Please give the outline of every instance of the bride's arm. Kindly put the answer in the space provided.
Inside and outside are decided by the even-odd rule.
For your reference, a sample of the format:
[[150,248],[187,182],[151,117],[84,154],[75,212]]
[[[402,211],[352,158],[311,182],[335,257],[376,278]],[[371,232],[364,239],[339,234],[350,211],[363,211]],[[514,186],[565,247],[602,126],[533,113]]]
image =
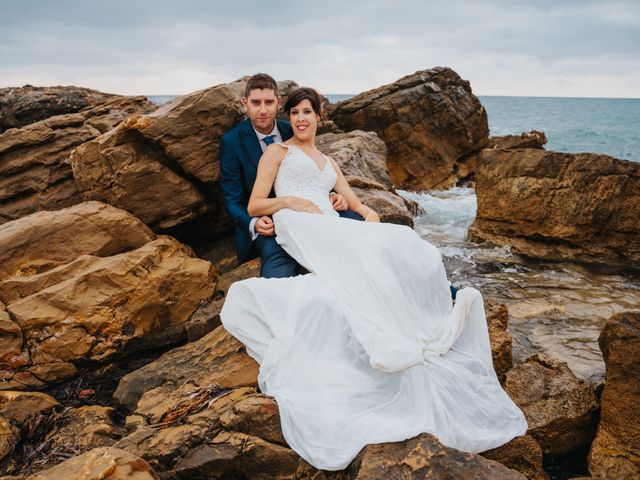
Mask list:
[[336,183],[334,187],[334,191],[342,195],[347,201],[349,208],[363,217],[367,221],[380,222],[380,217],[375,211],[361,202],[351,188],[345,178],[338,165],[331,157],[327,157],[331,162],[334,169],[336,171],[337,177]]
[[321,213],[320,209],[313,203],[305,199],[289,196],[269,198],[278,169],[286,153],[286,148],[274,144],[269,146],[265,151],[259,161],[258,166],[255,183],[248,203],[247,210],[252,217],[258,217],[266,215],[270,215],[284,208],[288,208],[299,211],[315,213]]

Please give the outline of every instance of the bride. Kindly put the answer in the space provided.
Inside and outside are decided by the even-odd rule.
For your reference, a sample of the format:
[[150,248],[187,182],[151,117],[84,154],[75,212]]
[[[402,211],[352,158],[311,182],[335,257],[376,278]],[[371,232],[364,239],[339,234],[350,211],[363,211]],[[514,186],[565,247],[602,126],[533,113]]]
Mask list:
[[[248,353],[260,364],[258,383],[262,392],[277,399],[284,438],[302,458],[321,470],[344,469],[365,445],[404,440],[425,432],[435,435],[443,444],[468,452],[481,452],[499,446],[527,431],[525,416],[502,389],[494,371],[482,297],[478,291],[469,287],[458,291],[454,306],[439,251],[406,226],[379,223],[378,213],[361,203],[349,186],[336,162],[316,149],[314,139],[321,112],[321,99],[314,89],[301,88],[290,94],[284,107],[290,118],[294,135],[288,142],[270,145],[259,162],[257,177],[248,207],[251,216],[273,215],[278,244],[311,273],[289,278],[253,278],[235,283],[230,289],[220,317],[225,328],[246,345]],[[332,189],[346,198],[350,208],[364,217],[365,222],[339,218],[327,197]],[[273,187],[277,197],[268,198]]]

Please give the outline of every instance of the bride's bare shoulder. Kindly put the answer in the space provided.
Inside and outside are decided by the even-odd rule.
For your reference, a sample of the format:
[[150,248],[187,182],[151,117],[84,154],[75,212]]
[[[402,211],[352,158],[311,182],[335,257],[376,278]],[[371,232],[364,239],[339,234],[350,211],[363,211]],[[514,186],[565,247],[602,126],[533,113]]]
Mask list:
[[286,155],[288,148],[286,145],[279,143],[273,143],[267,147],[262,156],[260,162],[276,163],[277,164],[281,163]]

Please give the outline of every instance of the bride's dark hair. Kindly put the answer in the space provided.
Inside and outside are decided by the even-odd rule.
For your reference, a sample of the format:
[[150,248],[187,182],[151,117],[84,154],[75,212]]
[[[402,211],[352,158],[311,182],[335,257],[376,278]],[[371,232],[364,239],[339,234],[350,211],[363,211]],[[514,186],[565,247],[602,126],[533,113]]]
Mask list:
[[310,101],[312,108],[316,114],[322,118],[322,99],[319,93],[315,89],[307,87],[301,87],[296,89],[289,94],[285,103],[283,109],[289,116],[290,110],[301,102],[306,99]]

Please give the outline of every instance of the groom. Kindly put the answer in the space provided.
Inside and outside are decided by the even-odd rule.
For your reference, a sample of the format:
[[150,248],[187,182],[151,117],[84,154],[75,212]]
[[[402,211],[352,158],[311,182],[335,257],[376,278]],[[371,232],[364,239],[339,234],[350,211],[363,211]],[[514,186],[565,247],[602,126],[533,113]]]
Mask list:
[[[261,276],[267,278],[280,278],[294,276],[299,273],[300,267],[295,260],[288,255],[276,241],[273,221],[269,216],[251,217],[246,210],[256,177],[258,162],[267,146],[275,142],[286,141],[294,135],[289,122],[275,119],[281,104],[281,99],[277,94],[277,85],[274,79],[268,75],[260,73],[249,78],[245,90],[245,95],[241,100],[248,119],[234,127],[222,137],[220,148],[221,187],[226,209],[234,222],[237,254],[239,262],[243,263],[259,255],[262,261]],[[347,201],[340,195],[331,194],[332,207],[343,217],[363,220],[361,216],[348,209]]]

